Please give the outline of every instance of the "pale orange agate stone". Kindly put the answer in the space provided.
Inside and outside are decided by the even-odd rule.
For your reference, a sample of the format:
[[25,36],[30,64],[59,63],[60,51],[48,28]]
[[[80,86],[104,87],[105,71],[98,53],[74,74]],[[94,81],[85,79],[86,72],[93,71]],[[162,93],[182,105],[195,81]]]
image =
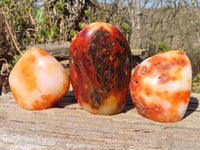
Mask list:
[[70,80],[68,75],[61,64],[52,56],[44,50],[34,47],[26,51],[26,52],[20,59],[14,67],[11,72],[9,78],[9,82],[12,93],[17,102],[22,108],[30,110],[38,110],[45,109],[51,107],[59,100],[65,95],[69,88]]

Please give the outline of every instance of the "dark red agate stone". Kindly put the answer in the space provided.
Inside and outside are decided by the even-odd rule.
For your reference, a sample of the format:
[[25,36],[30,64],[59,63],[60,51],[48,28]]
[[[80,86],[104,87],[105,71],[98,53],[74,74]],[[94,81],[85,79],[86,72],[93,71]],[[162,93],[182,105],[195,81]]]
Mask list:
[[77,34],[71,43],[70,52],[70,74],[72,86],[76,97],[78,101],[82,108],[92,113],[96,114],[109,115],[119,113],[123,109],[126,102],[129,86],[131,70],[131,54],[129,46],[125,38],[119,30],[115,27],[106,23],[98,22],[89,25]]

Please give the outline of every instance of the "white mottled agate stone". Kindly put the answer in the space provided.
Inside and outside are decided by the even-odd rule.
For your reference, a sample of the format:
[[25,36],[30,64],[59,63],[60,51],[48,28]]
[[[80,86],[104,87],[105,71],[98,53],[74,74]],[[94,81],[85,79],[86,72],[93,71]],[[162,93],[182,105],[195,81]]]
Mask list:
[[48,108],[52,106],[61,98],[65,95],[69,88],[70,82],[68,75],[61,64],[52,56],[45,51],[41,49],[35,47],[29,49],[20,59],[14,67],[11,72],[9,78],[9,82],[11,90],[16,100],[21,107],[25,109],[32,110],[38,110]]
[[191,91],[192,79],[192,72],[190,60],[184,52],[176,50],[166,52],[155,55],[145,60],[140,64],[136,68],[132,76],[130,85],[131,95],[133,102],[136,107],[139,114],[152,120],[163,122],[172,122],[177,121],[183,118],[188,106]]

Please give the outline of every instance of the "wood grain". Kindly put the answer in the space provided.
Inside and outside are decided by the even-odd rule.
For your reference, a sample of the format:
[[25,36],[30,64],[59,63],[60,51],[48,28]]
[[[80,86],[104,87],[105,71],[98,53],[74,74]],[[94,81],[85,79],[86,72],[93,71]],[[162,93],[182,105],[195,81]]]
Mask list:
[[169,149],[178,150],[186,150],[190,149],[195,150],[200,150],[200,112],[199,101],[200,99],[198,94],[192,94],[186,115],[184,119],[180,121],[172,123],[161,123],[152,121],[139,115],[134,107],[129,94],[129,96],[124,111],[116,115],[110,116],[106,116],[94,115],[82,110],[76,100],[72,91],[70,91],[53,107],[45,110],[33,111],[23,110],[15,101],[11,93],[0,97],[0,149],[5,150],[10,149],[17,150],[28,149],[57,150],[68,149],[73,150],[86,149],[99,150],[103,149],[108,150],[130,149],[131,150],[150,149],[171,150]]
[[[32,47],[37,47],[42,49],[46,51],[55,57],[59,60],[64,60],[69,59],[70,47],[70,42],[68,41],[64,42],[62,42],[55,44],[57,43],[48,43],[44,44],[30,45],[29,45],[24,48],[28,49]],[[131,50],[131,55],[134,56],[135,56],[139,58],[138,56],[141,56],[143,51],[144,52],[146,51],[144,50]],[[135,61],[134,59],[133,61]]]
[[51,43],[44,44],[30,45],[26,46],[26,49],[28,49],[32,47],[37,47],[42,49],[46,51],[50,54],[52,55],[59,60],[64,60],[69,59],[70,43],[69,41],[65,42],[62,42],[57,44]]

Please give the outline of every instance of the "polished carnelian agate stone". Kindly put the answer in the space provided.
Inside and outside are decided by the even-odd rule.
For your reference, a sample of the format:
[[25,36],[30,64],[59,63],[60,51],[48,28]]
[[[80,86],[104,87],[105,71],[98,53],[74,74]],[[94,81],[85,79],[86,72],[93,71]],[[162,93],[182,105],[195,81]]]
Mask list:
[[70,82],[69,77],[61,64],[52,56],[45,51],[39,48],[33,47],[26,51],[26,52],[20,59],[14,67],[11,72],[9,77],[9,81],[10,87],[14,97],[20,106],[25,109],[32,110],[39,110],[51,107],[52,106],[65,95],[69,88]]
[[131,55],[129,46],[126,40],[119,30],[115,27],[109,24],[97,22],[89,25],[77,34],[71,43],[70,52],[70,74],[71,82],[73,87],[74,93],[78,101],[82,108],[90,112],[95,114],[108,115],[119,113],[124,108],[126,101],[129,87],[130,77],[131,67],[130,69],[131,59]]
[[191,64],[189,59],[184,52],[180,51],[173,50],[173,51],[166,52],[158,54],[147,59],[137,66],[132,76],[131,81],[130,87],[131,95],[133,102],[136,107],[139,114],[152,120],[163,122],[172,122],[177,121],[183,118],[188,106],[191,91],[192,79],[192,73]]

